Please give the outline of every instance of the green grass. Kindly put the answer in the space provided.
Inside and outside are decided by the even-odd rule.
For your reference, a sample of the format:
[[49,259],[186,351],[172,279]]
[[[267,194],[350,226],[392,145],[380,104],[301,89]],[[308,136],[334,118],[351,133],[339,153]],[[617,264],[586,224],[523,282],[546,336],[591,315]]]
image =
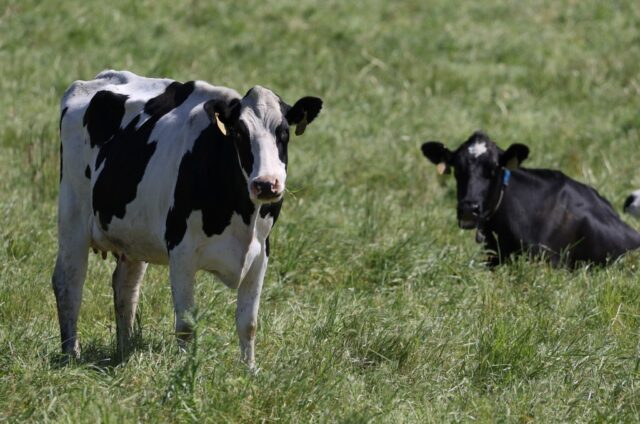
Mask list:
[[[640,420],[640,287],[637,273],[639,254],[632,254],[607,269],[568,271],[522,260],[489,272],[472,233],[456,229],[454,181],[439,178],[419,152],[420,143],[436,138],[453,146],[481,127],[503,146],[516,141],[531,146],[528,166],[560,168],[575,179],[594,185],[618,207],[628,192],[640,186],[638,143],[640,139],[640,3],[636,1],[507,1],[459,2],[447,0],[372,1],[360,2],[293,0],[232,2],[216,1],[69,1],[3,0],[0,4],[0,406],[0,421],[111,422],[237,421],[328,422],[447,422],[451,421],[550,422],[631,422]],[[179,354],[172,332],[173,316],[167,270],[150,266],[141,295],[142,340],[128,362],[113,362],[115,335],[110,276],[114,264],[92,255],[79,326],[84,359],[61,368],[55,301],[49,282],[56,254],[56,200],[58,181],[58,99],[73,79],[89,79],[104,68],[127,69],[145,75],[204,80],[245,91],[256,83],[269,87],[291,102],[303,95],[319,95],[326,101],[323,112],[304,137],[291,140],[288,197],[272,239],[272,257],[261,304],[256,355],[260,372],[252,377],[240,363],[234,322],[235,294],[206,274],[197,275],[197,336],[186,354]]]

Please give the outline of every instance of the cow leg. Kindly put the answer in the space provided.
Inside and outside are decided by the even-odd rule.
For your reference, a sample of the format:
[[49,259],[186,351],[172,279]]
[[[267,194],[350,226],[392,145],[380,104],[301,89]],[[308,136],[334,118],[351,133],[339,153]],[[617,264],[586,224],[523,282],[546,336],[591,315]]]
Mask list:
[[124,358],[129,352],[131,348],[131,344],[134,334],[134,327],[136,311],[138,303],[140,285],[147,267],[147,263],[142,261],[133,261],[121,256],[117,261],[116,269],[113,271],[112,282],[116,320],[117,346],[117,351],[120,358]]
[[170,260],[170,276],[175,316],[175,329],[179,347],[184,350],[186,343],[191,339],[193,330],[192,325],[185,315],[194,310],[194,297],[195,267],[178,260]]
[[238,288],[238,293],[236,315],[236,325],[239,338],[241,359],[244,362],[253,370],[255,367],[255,357],[254,353],[257,324],[257,318],[262,287],[265,273],[267,268],[268,259],[263,248],[260,256],[255,261],[247,275]]
[[61,338],[62,352],[70,357],[78,359],[80,355],[80,348],[77,336],[77,324],[82,298],[83,287],[86,276],[88,258],[89,242],[81,228],[69,228],[73,225],[77,226],[77,220],[66,220],[62,214],[59,223],[59,248],[52,280],[52,285],[56,299],[57,309]]

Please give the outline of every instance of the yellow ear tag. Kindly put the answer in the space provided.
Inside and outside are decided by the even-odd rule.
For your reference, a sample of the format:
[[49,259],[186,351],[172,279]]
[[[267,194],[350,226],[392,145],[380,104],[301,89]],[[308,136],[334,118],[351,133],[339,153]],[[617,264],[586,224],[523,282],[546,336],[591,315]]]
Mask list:
[[305,111],[302,119],[296,126],[295,135],[299,136],[303,134],[308,124],[307,117],[307,112]]
[[512,157],[506,164],[505,167],[510,170],[514,170],[518,168],[519,166],[519,162],[517,158],[516,157]]
[[447,170],[447,165],[443,162],[441,162],[436,165],[437,172],[440,176],[441,175],[445,174]]
[[215,117],[216,123],[218,127],[222,134],[226,136],[227,134],[226,128],[225,126],[220,120],[218,116],[220,114],[216,113],[215,112]]

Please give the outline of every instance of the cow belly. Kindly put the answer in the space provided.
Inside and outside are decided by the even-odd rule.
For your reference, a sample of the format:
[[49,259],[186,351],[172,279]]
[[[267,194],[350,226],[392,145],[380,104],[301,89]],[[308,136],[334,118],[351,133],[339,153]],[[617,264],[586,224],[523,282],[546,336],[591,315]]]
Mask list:
[[108,227],[108,231],[104,231],[100,226],[97,220],[94,220],[92,226],[92,247],[104,251],[112,252],[118,255],[124,254],[127,258],[158,264],[168,264],[168,257],[166,247],[158,237],[151,232],[143,228],[132,228],[114,220]]

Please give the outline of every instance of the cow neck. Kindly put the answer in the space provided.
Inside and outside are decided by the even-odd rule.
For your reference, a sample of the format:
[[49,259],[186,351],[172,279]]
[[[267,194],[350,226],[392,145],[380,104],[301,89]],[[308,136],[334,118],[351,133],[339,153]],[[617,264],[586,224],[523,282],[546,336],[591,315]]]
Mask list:
[[495,185],[497,187],[493,191],[490,200],[491,207],[481,216],[476,235],[476,241],[480,243],[484,241],[485,237],[484,232],[487,223],[496,213],[502,204],[506,189],[510,183],[511,175],[511,170],[501,166],[499,175]]

